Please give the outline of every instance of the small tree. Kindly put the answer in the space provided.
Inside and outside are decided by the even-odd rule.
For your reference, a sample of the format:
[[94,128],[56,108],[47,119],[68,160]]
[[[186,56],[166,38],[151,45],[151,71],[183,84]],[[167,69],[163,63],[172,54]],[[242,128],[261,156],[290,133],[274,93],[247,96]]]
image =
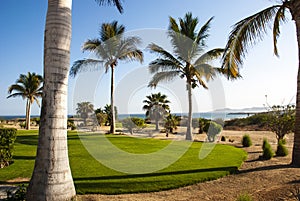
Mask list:
[[270,110],[267,115],[268,119],[267,123],[270,130],[276,134],[276,137],[278,141],[283,140],[285,135],[289,133],[294,132],[295,126],[295,106],[293,105],[289,105],[285,106],[274,106],[270,108]]
[[209,142],[214,142],[215,140],[216,135],[218,135],[222,130],[222,126],[218,124],[215,122],[211,121],[211,122],[206,124],[204,128],[204,130],[207,134]]
[[180,122],[180,117],[175,115],[169,114],[165,119],[164,127],[166,131],[166,137],[167,135],[167,138],[169,133],[173,133],[173,131],[177,129],[177,126]]

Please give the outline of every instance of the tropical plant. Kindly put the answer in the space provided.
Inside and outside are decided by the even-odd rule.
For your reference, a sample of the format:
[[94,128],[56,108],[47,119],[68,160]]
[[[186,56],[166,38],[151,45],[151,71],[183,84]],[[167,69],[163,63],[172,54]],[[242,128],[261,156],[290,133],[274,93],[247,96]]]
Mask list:
[[[68,77],[70,62],[70,48],[72,31],[71,26],[71,18],[72,0],[48,0],[48,6],[46,19],[44,43],[44,80],[43,95],[41,111],[41,120],[39,130],[39,138],[35,163],[33,173],[28,188],[26,196],[26,201],[45,200],[53,200],[60,201],[71,200],[76,194],[69,163],[67,141],[67,95]],[[105,4],[113,4],[122,12],[122,6],[119,0],[96,0],[100,5]]]
[[[234,25],[233,29],[230,34],[225,49],[223,56],[222,68],[224,73],[227,73],[228,77],[235,78],[240,76],[239,70],[243,63],[243,60],[245,57],[249,47],[252,47],[257,41],[261,40],[269,27],[273,27],[273,34],[274,54],[278,56],[277,41],[280,34],[280,24],[287,21],[288,12],[291,14],[292,18],[295,22],[298,42],[298,55],[300,52],[300,35],[299,37],[300,29],[300,0],[280,0],[281,3],[267,8],[240,21]],[[300,104],[296,104],[296,115],[294,144],[293,149],[292,164],[300,167]],[[296,102],[299,103],[300,101],[300,88],[299,83],[297,89],[297,98]],[[297,79],[300,84],[300,72]],[[299,62],[299,70],[300,68],[300,60]]]
[[87,127],[87,120],[93,113],[94,115],[94,105],[92,103],[88,102],[80,102],[82,103],[77,103],[76,113],[83,119],[85,127],[86,125]]
[[34,102],[34,101],[40,106],[38,98],[42,97],[42,86],[43,80],[42,76],[41,76],[37,74],[28,72],[27,75],[23,74],[20,75],[15,84],[11,85],[8,90],[9,95],[10,94],[7,98],[16,97],[22,97],[23,99],[27,99],[26,106],[26,120],[25,127],[28,131],[30,128],[30,118],[31,106]]
[[144,102],[145,104],[142,109],[146,111],[146,117],[149,118],[155,122],[155,130],[158,131],[159,129],[159,121],[163,119],[170,111],[170,109],[168,103],[170,103],[170,101],[168,100],[166,95],[159,92],[160,93],[157,93],[146,96],[147,99],[143,100],[143,104]]
[[180,123],[181,118],[180,116],[172,115],[170,112],[169,115],[165,118],[164,123],[164,129],[165,127],[167,137],[168,137],[168,133],[173,133],[173,131],[177,129],[178,124]]
[[205,81],[211,80],[219,70],[208,63],[210,61],[216,59],[223,53],[223,49],[213,49],[207,52],[203,52],[206,46],[206,40],[209,35],[210,24],[213,18],[211,18],[203,25],[197,33],[196,28],[198,24],[198,17],[194,18],[191,13],[187,13],[183,19],[179,17],[179,26],[174,18],[170,17],[169,20],[169,28],[168,35],[171,40],[171,42],[173,49],[173,53],[169,52],[161,47],[153,43],[148,46],[152,53],[156,53],[160,56],[149,64],[149,70],[153,77],[149,84],[150,87],[156,87],[159,82],[164,81],[170,81],[177,77],[185,78],[188,95],[188,118],[187,125],[186,140],[192,140],[192,89],[198,86],[202,86],[207,89],[207,85]]
[[115,76],[114,72],[119,60],[132,61],[136,60],[142,63],[143,61],[143,52],[136,47],[142,42],[138,37],[124,37],[125,28],[123,25],[119,25],[117,21],[113,21],[112,23],[103,23],[101,27],[100,33],[100,37],[96,39],[90,39],[85,42],[82,48],[84,52],[85,51],[95,52],[99,59],[87,59],[79,60],[75,61],[71,69],[70,74],[72,76],[76,76],[79,72],[96,64],[103,64],[107,73],[111,69],[111,112],[110,133],[115,133],[115,114],[114,107],[115,109],[114,100],[114,82]]

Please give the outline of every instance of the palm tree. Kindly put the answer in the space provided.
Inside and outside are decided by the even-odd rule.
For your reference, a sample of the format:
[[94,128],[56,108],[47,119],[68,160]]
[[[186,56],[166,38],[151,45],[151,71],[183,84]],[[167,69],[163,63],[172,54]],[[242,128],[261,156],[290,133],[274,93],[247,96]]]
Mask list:
[[[36,159],[33,173],[29,185],[26,196],[26,200],[30,201],[43,200],[61,201],[70,200],[75,196],[75,189],[69,164],[67,142],[67,98],[68,78],[70,62],[70,47],[72,30],[71,27],[71,16],[72,0],[48,0],[48,7],[46,21],[44,43],[44,84],[41,111],[41,118],[39,132],[39,136]],[[100,4],[111,4],[116,5],[120,12],[123,10],[119,0],[96,0]]]
[[177,129],[177,126],[180,122],[181,118],[180,116],[172,115],[170,112],[166,118],[165,118],[164,122],[164,126],[166,130],[166,136],[167,138],[169,133],[173,134],[172,133],[174,132],[172,131]]
[[[7,98],[16,97],[20,96],[24,99],[27,99],[26,104],[26,120],[25,127],[28,131],[30,128],[30,116],[31,106],[34,102],[34,101],[40,106],[38,98],[42,97],[42,89],[41,85],[43,81],[43,80],[42,76],[38,75],[37,74],[28,72],[27,75],[21,74],[18,79],[17,79],[15,84],[11,85],[8,90],[9,95],[10,94]],[[16,92],[12,94],[13,91],[15,91]]]
[[94,109],[94,105],[89,102],[80,102],[82,103],[77,103],[77,106],[76,111],[79,116],[84,120],[84,124],[86,127],[87,123],[87,120],[90,115],[95,113]]
[[148,95],[150,96],[146,96],[147,99],[142,102],[146,104],[143,106],[143,110],[146,110],[146,117],[147,117],[154,120],[155,121],[156,129],[154,130],[158,131],[159,129],[159,120],[161,120],[170,110],[168,103],[170,103],[169,99],[168,101],[166,95],[162,94],[159,91],[159,93]]
[[[298,48],[300,53],[300,0],[282,0],[281,4],[272,6],[265,9],[253,15],[242,20],[235,24],[231,32],[226,45],[225,50],[223,57],[223,63],[222,65],[223,71],[233,76],[228,77],[234,78],[239,76],[239,70],[243,63],[243,59],[244,59],[247,52],[248,48],[255,44],[257,41],[262,39],[263,34],[266,34],[268,26],[272,25],[273,29],[273,33],[274,53],[278,56],[277,44],[277,40],[280,34],[280,22],[286,22],[286,16],[289,11],[292,16],[292,18],[295,22],[297,34]],[[298,84],[297,88],[296,113],[295,131],[293,151],[292,164],[300,167],[300,96],[300,62],[299,60]]]
[[195,31],[198,24],[198,17],[194,18],[191,13],[187,13],[183,19],[179,17],[179,26],[174,18],[170,17],[169,22],[170,20],[169,30],[168,34],[171,39],[174,55],[156,44],[150,44],[149,47],[152,52],[157,53],[160,57],[153,61],[149,65],[149,70],[154,75],[149,84],[150,87],[156,87],[157,84],[162,81],[168,81],[172,80],[176,77],[185,78],[188,94],[188,106],[189,104],[186,140],[192,140],[192,89],[198,86],[202,86],[207,90],[207,86],[205,80],[208,81],[214,77],[219,70],[208,63],[210,61],[219,57],[223,53],[223,49],[213,49],[207,52],[203,52],[206,46],[206,40],[209,35],[210,24],[213,18],[210,18],[198,32]]
[[137,49],[137,45],[141,43],[140,39],[137,37],[129,37],[125,38],[124,35],[125,27],[122,25],[118,25],[118,21],[114,21],[111,23],[103,23],[101,27],[100,33],[100,37],[96,39],[91,39],[86,41],[83,46],[83,51],[95,52],[99,59],[85,59],[76,61],[73,65],[70,72],[70,76],[76,76],[78,72],[79,72],[85,68],[97,64],[103,64],[107,73],[111,68],[111,111],[112,117],[110,127],[110,133],[115,133],[115,115],[114,108],[115,110],[114,99],[114,81],[115,77],[114,72],[119,60],[133,61],[134,60],[138,61],[142,63],[143,61],[143,54],[141,50]]

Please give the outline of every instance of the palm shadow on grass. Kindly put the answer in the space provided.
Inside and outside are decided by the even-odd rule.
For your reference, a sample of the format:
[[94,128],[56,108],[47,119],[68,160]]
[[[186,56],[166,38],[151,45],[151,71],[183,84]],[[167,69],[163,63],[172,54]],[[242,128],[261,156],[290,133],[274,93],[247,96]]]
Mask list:
[[[144,192],[148,192],[162,190],[167,190],[181,187],[197,183],[211,180],[216,179],[215,173],[220,175],[216,177],[218,178],[224,176],[228,174],[232,174],[237,173],[238,169],[237,167],[232,166],[230,167],[226,167],[210,168],[190,170],[174,171],[143,174],[117,175],[109,176],[94,177],[90,177],[74,178],[76,189],[79,194],[97,193],[112,194],[135,193]],[[181,181],[180,178],[187,178],[189,174],[196,174],[198,173],[209,174],[205,177],[200,177],[196,179],[188,181]],[[168,177],[178,177],[178,180],[171,179]],[[227,174],[222,174],[219,172],[227,172]]]

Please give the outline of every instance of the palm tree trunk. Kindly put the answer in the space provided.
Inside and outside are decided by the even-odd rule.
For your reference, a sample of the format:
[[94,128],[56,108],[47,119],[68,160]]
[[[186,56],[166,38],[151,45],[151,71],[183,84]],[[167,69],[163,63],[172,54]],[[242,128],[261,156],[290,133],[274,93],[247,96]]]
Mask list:
[[30,130],[30,116],[31,104],[29,99],[27,99],[26,106],[26,119],[25,126],[26,130]]
[[110,133],[113,134],[115,133],[115,114],[114,99],[114,67],[112,64],[111,69],[111,118]]
[[157,116],[155,119],[155,127],[156,125],[155,130],[155,131],[159,131],[159,120]]
[[72,0],[48,0],[48,6],[44,42],[44,85],[42,103],[38,145],[34,169],[25,200],[30,201],[42,200],[53,201],[61,201],[70,200],[76,195],[70,168],[68,155],[67,138],[67,99],[68,77],[68,72],[70,64],[71,21],[71,10]]
[[188,114],[187,127],[186,140],[190,140],[191,141],[193,140],[192,131],[192,90],[190,82],[187,83],[188,97]]
[[290,9],[292,14],[293,20],[295,21],[296,25],[297,36],[298,46],[298,59],[299,65],[298,69],[297,86],[296,106],[296,116],[295,127],[294,142],[292,160],[292,164],[296,166],[300,167],[300,1],[293,1],[292,6]]

